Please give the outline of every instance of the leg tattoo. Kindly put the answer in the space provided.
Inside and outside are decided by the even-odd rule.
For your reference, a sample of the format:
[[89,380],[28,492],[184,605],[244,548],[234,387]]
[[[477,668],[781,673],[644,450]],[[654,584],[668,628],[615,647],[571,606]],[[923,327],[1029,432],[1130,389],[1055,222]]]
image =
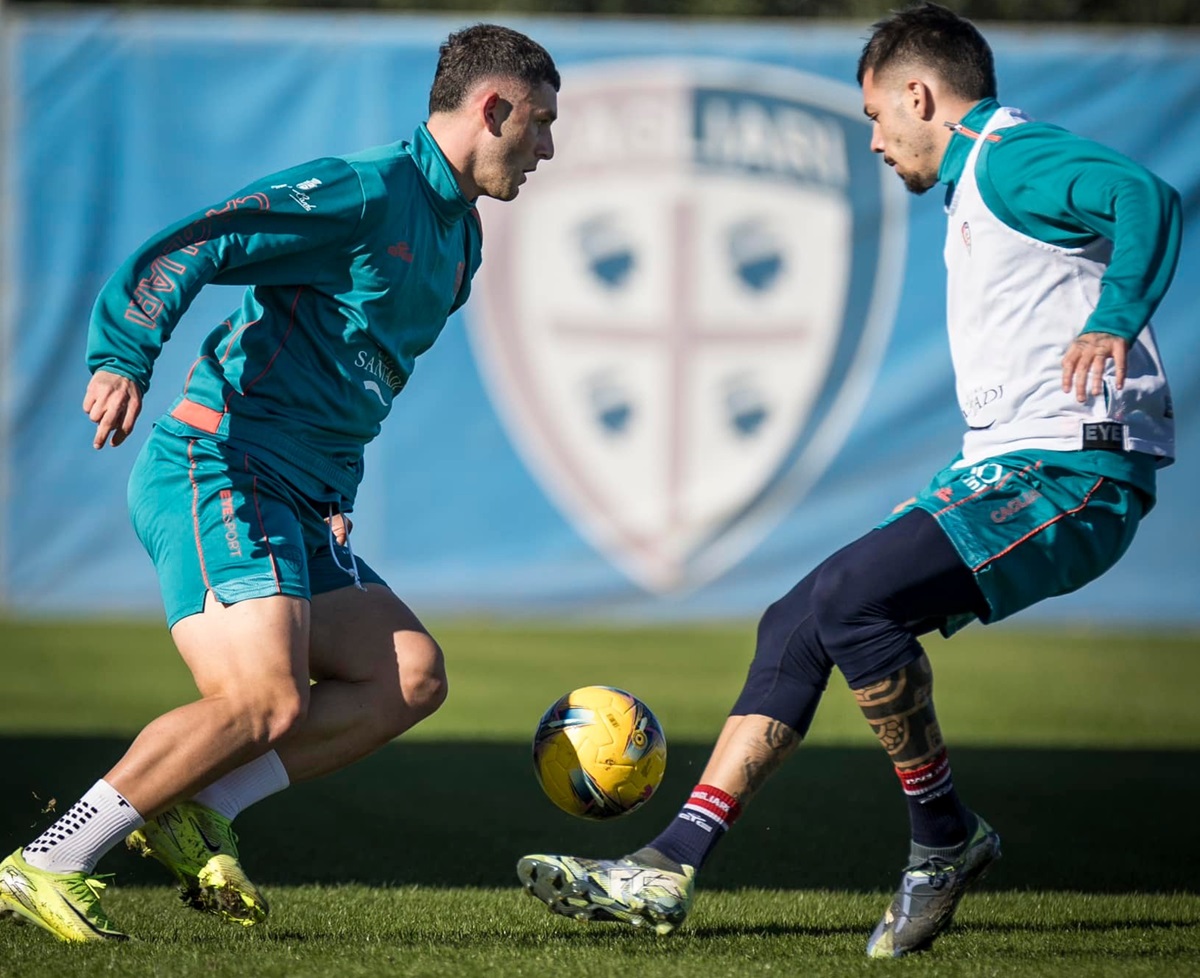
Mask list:
[[730,715],[698,783],[675,819],[653,841],[633,855],[635,861],[659,865],[653,861],[665,857],[676,864],[675,873],[682,865],[700,869],[711,852],[739,816],[744,805],[801,741],[801,735],[785,723],[765,715]]
[[898,770],[903,771],[925,765],[945,749],[932,700],[932,671],[927,657],[922,655],[919,659],[877,683],[854,691],[858,705]]
[[782,763],[800,743],[801,737],[795,730],[780,721],[771,720],[762,731],[761,737],[748,745],[743,763],[745,788],[734,795],[743,805]]

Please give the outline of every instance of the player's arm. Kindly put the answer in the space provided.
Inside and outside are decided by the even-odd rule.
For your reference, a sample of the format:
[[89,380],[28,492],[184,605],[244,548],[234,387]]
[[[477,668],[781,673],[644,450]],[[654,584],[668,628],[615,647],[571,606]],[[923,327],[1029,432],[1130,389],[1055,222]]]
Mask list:
[[110,439],[115,447],[127,437],[136,422],[157,356],[197,294],[206,284],[311,284],[320,280],[332,251],[345,246],[363,219],[365,200],[358,173],[343,160],[329,158],[286,170],[251,184],[226,201],[193,214],[145,241],[119,268],[100,291],[94,306],[88,335],[87,363],[92,375],[82,408],[97,425],[94,444],[99,449]]
[[1006,130],[999,141],[988,146],[979,189],[994,212],[1013,228],[1038,239],[1066,247],[1082,246],[1098,236],[1112,241],[1113,249],[1097,306],[1063,357],[1063,390],[1074,390],[1079,401],[1102,393],[1102,374],[1109,359],[1114,363],[1118,388],[1124,384],[1127,351],[1164,297],[1177,266],[1182,236],[1181,202],[1177,191],[1141,165],[1111,149],[1052,126],[1033,123]]

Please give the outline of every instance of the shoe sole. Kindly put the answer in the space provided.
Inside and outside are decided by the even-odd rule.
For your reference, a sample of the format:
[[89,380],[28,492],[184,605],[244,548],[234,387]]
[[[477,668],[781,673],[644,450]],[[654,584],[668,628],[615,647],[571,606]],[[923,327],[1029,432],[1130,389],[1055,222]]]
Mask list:
[[60,941],[66,943],[87,943],[109,941],[129,941],[129,935],[118,932],[106,932],[100,931],[87,924],[89,936],[85,937],[65,934],[46,921],[40,914],[35,913],[4,893],[0,893],[0,920],[8,920],[13,924],[21,926],[32,924],[51,934]]
[[269,913],[269,906],[261,894],[249,895],[243,888],[227,879],[219,864],[223,857],[215,857],[201,872],[199,876],[192,876],[181,873],[154,849],[143,832],[138,830],[126,837],[125,844],[128,849],[146,858],[153,858],[173,874],[179,885],[179,900],[188,908],[216,916],[227,922],[249,927],[265,922]]
[[257,891],[249,892],[247,886],[229,879],[221,865],[228,858],[217,856],[201,872],[199,880],[199,891],[187,905],[217,915],[226,921],[248,927],[263,923],[269,914],[269,907],[266,900]]
[[649,906],[637,909],[624,905],[602,893],[600,889],[586,879],[578,879],[568,874],[564,868],[554,863],[523,857],[518,863],[518,876],[526,892],[547,906],[552,913],[581,921],[622,923],[637,929],[651,929],[662,937],[676,929],[677,923],[655,915]]

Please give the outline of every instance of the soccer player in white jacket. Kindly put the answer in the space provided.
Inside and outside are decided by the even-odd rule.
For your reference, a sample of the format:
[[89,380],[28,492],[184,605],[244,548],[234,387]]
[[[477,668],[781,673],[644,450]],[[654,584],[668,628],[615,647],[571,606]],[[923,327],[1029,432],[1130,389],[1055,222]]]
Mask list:
[[622,921],[668,933],[685,919],[697,871],[756,790],[804,737],[834,665],[839,668],[892,761],[909,806],[911,855],[897,893],[866,944],[872,957],[896,957],[926,949],[949,924],[964,892],[1000,855],[999,834],[959,799],[934,709],[931,667],[917,636],[938,628],[946,636],[971,621],[997,622],[1043,599],[1075,590],[1102,574],[1121,557],[1156,498],[1156,469],[1171,462],[1174,450],[1172,401],[1149,321],[1174,275],[1182,233],[1179,194],[1144,167],[1104,146],[1026,117],[998,102],[992,51],[975,27],[945,8],[924,2],[876,23],[858,64],[864,111],[872,123],[871,146],[915,194],[945,185],[948,332],[965,430],[959,455],[885,522],[823,562],[763,615],[750,672],[699,783],[677,817],[646,847],[617,860],[531,854],[518,862],[518,874],[530,892],[567,917]]

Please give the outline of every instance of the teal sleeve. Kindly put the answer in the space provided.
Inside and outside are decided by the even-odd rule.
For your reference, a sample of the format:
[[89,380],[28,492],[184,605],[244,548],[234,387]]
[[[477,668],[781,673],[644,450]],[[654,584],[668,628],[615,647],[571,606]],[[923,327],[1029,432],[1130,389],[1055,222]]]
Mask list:
[[1049,124],[1030,123],[1000,131],[1000,140],[983,147],[976,173],[983,200],[1000,219],[1019,232],[1061,247],[1079,247],[1098,236],[1113,242],[1112,258],[1102,280],[1101,297],[1083,332],[1107,332],[1132,341],[1151,318],[1174,276],[1182,240],[1182,208],[1178,192],[1144,167],[1112,149]]
[[361,222],[365,207],[364,193],[357,172],[343,160],[331,158],[309,163],[265,177],[241,190],[226,202],[187,217],[147,240],[127,259],[102,288],[93,307],[87,342],[87,366],[92,373],[101,369],[130,377],[143,391],[148,388],[154,362],[182,315],[206,284],[317,285],[330,267],[330,256],[345,245]]

